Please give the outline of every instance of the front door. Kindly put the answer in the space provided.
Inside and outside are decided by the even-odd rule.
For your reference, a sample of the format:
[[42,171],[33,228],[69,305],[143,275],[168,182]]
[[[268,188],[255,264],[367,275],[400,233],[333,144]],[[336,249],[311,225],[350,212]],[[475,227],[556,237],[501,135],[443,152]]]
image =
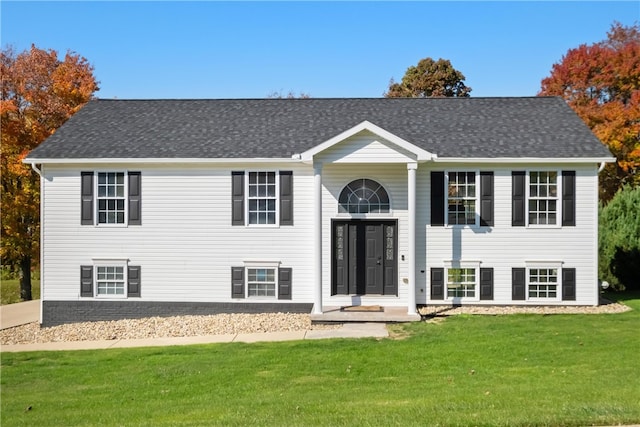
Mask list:
[[397,226],[395,221],[369,220],[357,220],[343,221],[335,220],[332,227],[332,294],[355,295],[397,295],[397,245],[396,230]]

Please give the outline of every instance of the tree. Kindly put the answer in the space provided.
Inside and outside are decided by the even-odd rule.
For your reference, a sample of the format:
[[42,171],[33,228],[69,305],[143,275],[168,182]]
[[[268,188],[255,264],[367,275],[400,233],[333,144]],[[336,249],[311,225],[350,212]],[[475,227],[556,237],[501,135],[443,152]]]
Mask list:
[[1,221],[2,243],[0,249],[2,265],[20,273],[21,299],[31,300],[31,263],[39,260],[39,175],[22,161],[29,152],[48,137],[87,102],[99,88],[93,73],[93,68],[86,59],[72,52],[67,52],[63,60],[58,59],[57,51],[40,49],[32,45],[31,49],[16,55],[9,46],[0,52],[1,92],[0,108],[1,142],[0,156],[1,164]]
[[453,68],[449,60],[439,59],[436,61],[428,57],[420,60],[416,66],[410,66],[406,71],[400,84],[391,79],[388,89],[384,96],[388,98],[401,97],[468,97],[472,89],[464,84],[464,75],[459,71]]
[[633,289],[640,290],[640,216],[637,209],[640,205],[640,187],[633,188],[627,185],[620,189],[608,204],[600,209],[599,224],[599,277],[612,285],[613,289]]
[[288,95],[284,95],[283,96],[282,91],[274,91],[268,94],[267,97],[269,99],[293,99],[298,98],[303,99],[307,99],[312,98],[310,94],[301,91],[298,97],[294,92],[290,90],[287,94]]
[[562,96],[574,110],[585,122],[599,139],[607,146],[617,159],[617,163],[607,165],[600,178],[600,196],[603,201],[609,201],[624,184],[635,186],[640,185],[640,175],[637,170],[640,165],[640,28],[637,24],[626,28],[616,21],[608,32],[606,40],[590,45],[584,44],[567,52],[560,61],[552,66],[551,74],[542,80],[539,95]]

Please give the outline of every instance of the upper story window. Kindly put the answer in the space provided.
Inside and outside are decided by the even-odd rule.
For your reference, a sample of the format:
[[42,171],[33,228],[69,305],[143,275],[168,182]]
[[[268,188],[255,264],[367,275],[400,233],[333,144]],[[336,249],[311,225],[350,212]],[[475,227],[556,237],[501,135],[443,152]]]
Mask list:
[[476,225],[476,199],[477,195],[476,186],[476,176],[475,172],[448,172],[448,184],[447,201],[448,199],[447,217],[449,225]]
[[81,173],[81,225],[141,225],[141,172],[130,172],[111,171],[99,172],[87,171]]
[[248,224],[276,224],[277,205],[276,188],[276,172],[249,172],[248,181]]
[[98,175],[98,192],[97,196],[98,208],[98,224],[125,224],[125,174],[122,172],[100,172]]
[[532,171],[529,175],[529,191],[528,212],[529,224],[534,225],[538,224],[551,225],[557,224],[558,204],[558,173],[554,171]]
[[341,192],[339,198],[339,212],[355,214],[382,213],[388,213],[390,210],[390,203],[388,195],[384,187],[375,181],[370,179],[358,179],[349,183]]
[[530,171],[512,171],[512,226],[576,226],[576,171],[532,170]]
[[456,226],[489,227],[494,226],[494,173],[490,171],[431,171],[430,176],[430,226]]
[[231,171],[231,221],[234,226],[268,225],[275,226],[293,225],[293,171]]

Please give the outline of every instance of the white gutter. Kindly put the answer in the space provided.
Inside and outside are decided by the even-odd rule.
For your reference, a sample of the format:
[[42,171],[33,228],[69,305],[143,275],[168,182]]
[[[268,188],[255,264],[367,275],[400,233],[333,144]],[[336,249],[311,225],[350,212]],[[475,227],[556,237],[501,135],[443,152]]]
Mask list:
[[569,163],[609,163],[617,161],[614,157],[588,157],[582,158],[578,157],[566,158],[552,158],[530,157],[508,157],[482,158],[460,157],[438,157],[432,160],[436,163],[491,163],[495,164],[514,163],[548,163],[552,164]]
[[258,163],[300,163],[301,159],[289,158],[72,158],[27,158],[23,160],[24,163],[55,164],[179,164],[190,163],[194,164],[199,163],[203,164]]

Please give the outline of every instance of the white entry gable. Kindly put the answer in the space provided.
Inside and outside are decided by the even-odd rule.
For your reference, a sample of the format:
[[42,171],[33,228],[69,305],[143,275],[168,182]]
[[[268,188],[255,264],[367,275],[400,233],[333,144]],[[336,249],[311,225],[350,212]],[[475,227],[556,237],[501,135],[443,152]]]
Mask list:
[[300,154],[301,161],[310,163],[316,161],[324,163],[394,163],[424,161],[436,159],[436,155],[428,152],[368,121],[363,122]]

